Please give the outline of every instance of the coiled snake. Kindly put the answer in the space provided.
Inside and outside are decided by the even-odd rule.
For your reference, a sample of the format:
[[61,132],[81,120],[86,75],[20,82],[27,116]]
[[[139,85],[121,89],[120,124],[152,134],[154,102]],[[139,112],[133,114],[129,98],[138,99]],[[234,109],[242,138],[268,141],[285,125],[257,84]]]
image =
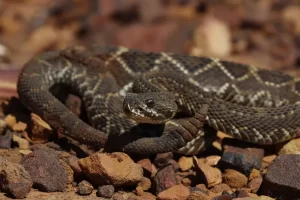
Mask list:
[[[299,136],[300,118],[300,81],[286,74],[227,61],[223,61],[215,58],[197,57],[167,53],[156,53],[133,50],[121,47],[93,46],[87,49],[83,47],[73,47],[63,50],[44,53],[30,60],[24,67],[19,77],[17,88],[21,102],[45,120],[53,127],[63,130],[65,135],[84,143],[106,146],[113,144],[118,145],[114,148],[128,152],[143,153],[156,153],[172,151],[187,154],[195,154],[202,150],[212,139],[218,129],[236,138],[253,143],[264,144],[275,144]],[[53,95],[49,91],[53,86],[59,84],[68,85],[71,90],[82,98],[88,116],[89,124],[81,120],[69,110]],[[131,90],[142,93],[133,94]],[[127,97],[123,100],[127,92]]]

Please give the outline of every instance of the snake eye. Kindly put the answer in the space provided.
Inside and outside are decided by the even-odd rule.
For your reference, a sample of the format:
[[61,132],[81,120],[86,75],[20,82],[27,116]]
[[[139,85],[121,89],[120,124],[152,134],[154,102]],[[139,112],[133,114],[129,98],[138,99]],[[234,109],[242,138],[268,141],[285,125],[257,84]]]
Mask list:
[[154,100],[152,99],[147,99],[145,102],[145,104],[149,107],[153,107],[154,105]]

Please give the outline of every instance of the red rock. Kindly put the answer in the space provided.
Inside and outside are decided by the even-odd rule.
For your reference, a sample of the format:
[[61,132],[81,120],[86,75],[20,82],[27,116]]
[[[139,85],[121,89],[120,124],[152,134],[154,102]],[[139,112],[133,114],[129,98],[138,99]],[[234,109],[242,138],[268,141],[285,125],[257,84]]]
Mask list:
[[175,178],[175,173],[174,169],[172,165],[169,165],[159,170],[156,175],[154,179],[154,186],[156,194],[157,194],[169,188],[175,186],[173,185],[177,185],[176,176]]
[[189,196],[190,192],[188,188],[180,184],[181,185],[176,185],[161,192],[157,195],[158,199],[161,200],[183,200],[187,198]]
[[187,198],[187,200],[212,200],[212,198],[211,198],[206,194],[200,191],[193,191]]
[[221,171],[217,168],[212,167],[206,164],[199,162],[198,163],[198,167],[203,175],[201,178],[204,179],[207,184],[208,187],[212,187],[213,186],[221,183],[222,181],[222,176]]
[[192,168],[193,166],[193,158],[191,157],[187,157],[183,156],[178,160],[178,164],[181,171],[186,171]]
[[143,174],[143,170],[141,166],[133,162],[131,158],[127,154],[119,152],[111,153],[101,153],[97,152],[97,153],[92,154],[88,157],[79,160],[79,164],[85,175],[96,185],[111,184],[115,186],[130,186],[135,185],[142,180]]
[[25,198],[28,194],[30,191],[33,184],[33,182],[28,172],[26,171],[24,167],[18,164],[10,162],[6,159],[4,157],[0,157],[0,183],[1,181],[0,187],[1,191],[8,193],[14,197],[17,198]]
[[257,192],[261,185],[263,180],[260,176],[259,178],[255,178],[248,183],[248,187],[251,188],[251,192],[256,193],[257,193]]
[[26,155],[22,158],[21,163],[24,167],[29,173],[32,178],[34,185],[32,185],[42,191],[52,192],[57,191],[61,191],[65,190],[67,185],[69,182],[69,172],[63,163],[59,160],[59,156],[53,149],[47,148],[43,148],[35,150],[31,153]]
[[233,188],[241,188],[247,185],[248,180],[246,176],[243,174],[235,170],[231,169],[226,169],[223,174],[223,181],[228,185]]
[[220,193],[224,191],[231,191],[231,189],[228,185],[224,183],[219,183],[221,184],[216,185],[212,188],[211,189],[212,192],[216,193]]

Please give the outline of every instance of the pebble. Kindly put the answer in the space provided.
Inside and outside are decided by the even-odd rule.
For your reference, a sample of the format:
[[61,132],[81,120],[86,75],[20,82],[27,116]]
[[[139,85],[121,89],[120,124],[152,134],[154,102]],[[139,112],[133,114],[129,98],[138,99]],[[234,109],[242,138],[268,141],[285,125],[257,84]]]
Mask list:
[[246,186],[248,181],[248,178],[243,174],[235,170],[231,169],[226,169],[223,174],[223,182],[233,188],[241,188]]
[[262,194],[273,197],[284,199],[291,199],[300,197],[300,178],[299,180],[300,169],[299,165],[300,161],[300,155],[294,154],[285,154],[277,157],[269,167],[267,172],[264,177],[264,179],[261,188]]
[[176,185],[161,192],[157,195],[158,199],[161,200],[182,200],[186,199],[189,195],[190,193],[189,189],[181,184],[180,185]]
[[201,179],[204,179],[207,184],[208,187],[212,187],[213,186],[221,183],[222,181],[222,174],[220,170],[220,169],[212,167],[210,165],[200,162],[198,162],[197,166],[203,176],[202,175]]
[[143,170],[141,165],[134,163],[132,159],[126,154],[121,152],[108,153],[104,153],[96,152],[85,158],[79,159],[79,165],[85,175],[91,180],[93,184],[97,185],[101,185],[106,184],[104,185],[125,186],[131,186],[135,185],[141,181],[143,176]]
[[154,183],[154,189],[156,194],[157,194],[169,188],[175,186],[173,185],[177,185],[176,176],[175,178],[175,173],[174,169],[172,165],[168,165],[158,171],[155,176],[153,181]]
[[21,163],[24,167],[29,173],[32,178],[34,185],[34,187],[42,191],[51,192],[60,191],[64,191],[67,186],[69,182],[69,172],[65,165],[59,160],[59,155],[52,149],[46,148],[42,148],[36,150],[31,153],[26,155],[22,158]]
[[43,120],[37,115],[33,113],[31,113],[31,120],[29,124],[29,129],[31,133],[30,135],[30,139],[36,143],[43,143],[47,142],[52,133],[52,129],[48,123],[47,123]]
[[181,171],[187,171],[193,167],[193,157],[187,157],[183,156],[178,160],[178,164]]
[[286,154],[300,154],[300,138],[298,138],[296,139],[290,140],[289,142],[282,147],[278,153],[279,155]]
[[147,158],[145,159],[140,160],[136,163],[142,166],[144,172],[144,176],[149,177],[151,177],[153,171],[152,168],[153,170],[152,164],[150,160],[150,159]]
[[224,183],[219,183],[221,184],[216,185],[213,187],[212,187],[210,191],[214,192],[215,193],[219,193],[225,191],[231,191],[231,189],[228,185]]
[[1,181],[0,187],[1,191],[9,194],[16,198],[25,198],[28,194],[30,191],[33,184],[33,182],[29,174],[22,165],[8,161],[7,159],[1,156],[0,157],[0,183]]
[[3,135],[0,134],[0,149],[9,149],[11,147],[12,139],[12,133],[9,131],[5,131],[7,132]]
[[80,182],[77,187],[77,193],[81,195],[88,195],[92,193],[94,188],[93,187],[88,181],[84,180]]
[[187,200],[212,200],[208,195],[200,191],[194,191],[190,193],[190,194],[187,198]]
[[113,196],[115,189],[113,185],[102,185],[104,186],[99,186],[97,190],[96,194],[98,197],[111,198]]
[[27,150],[29,149],[29,145],[30,145],[28,140],[25,139],[20,137],[15,134],[13,134],[12,140],[17,143],[18,143],[19,149],[22,150]]

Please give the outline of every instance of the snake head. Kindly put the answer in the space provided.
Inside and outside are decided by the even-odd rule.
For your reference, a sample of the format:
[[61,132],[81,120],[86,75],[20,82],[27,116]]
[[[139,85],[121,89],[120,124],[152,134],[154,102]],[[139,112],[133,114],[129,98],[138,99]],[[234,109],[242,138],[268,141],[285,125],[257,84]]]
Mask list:
[[177,106],[175,97],[172,93],[168,92],[150,92],[148,93],[127,93],[123,101],[123,108],[125,113],[132,119],[140,123],[160,124],[165,122],[173,118],[177,111]]

